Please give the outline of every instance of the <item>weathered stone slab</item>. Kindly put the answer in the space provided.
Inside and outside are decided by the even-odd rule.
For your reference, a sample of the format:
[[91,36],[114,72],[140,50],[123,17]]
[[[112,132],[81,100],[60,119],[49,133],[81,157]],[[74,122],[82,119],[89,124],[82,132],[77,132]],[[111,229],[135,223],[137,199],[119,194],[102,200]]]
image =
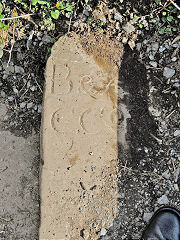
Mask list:
[[87,54],[80,43],[77,36],[73,35],[72,37],[62,37],[53,47],[51,56],[48,61],[46,71],[46,86],[44,98],[44,108],[42,124],[42,143],[41,145],[43,162],[41,180],[41,217],[40,240],[65,239],[65,240],[86,239],[98,239],[101,234],[112,225],[117,212],[117,182],[116,178],[117,156],[117,97],[118,71],[107,71],[98,65],[92,56]]

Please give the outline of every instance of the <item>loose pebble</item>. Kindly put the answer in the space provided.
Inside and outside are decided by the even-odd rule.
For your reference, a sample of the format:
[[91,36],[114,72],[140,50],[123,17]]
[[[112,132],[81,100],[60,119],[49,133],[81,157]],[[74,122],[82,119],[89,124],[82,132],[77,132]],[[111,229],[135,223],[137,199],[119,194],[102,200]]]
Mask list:
[[122,27],[127,33],[131,33],[135,31],[135,27],[131,24],[129,22],[122,26]]
[[32,108],[33,104],[32,102],[31,102],[27,104],[27,109],[28,109]]
[[105,236],[107,232],[108,231],[104,228],[102,228],[100,234],[100,236]]
[[14,97],[10,96],[9,95],[8,99],[10,102],[14,100]]
[[174,57],[170,60],[173,62],[175,62],[177,59],[177,57]]
[[151,54],[150,56],[149,54],[149,59],[152,60],[154,60],[154,56]]
[[151,218],[153,214],[152,212],[145,212],[143,215],[143,219],[145,222],[149,222],[149,221]]
[[157,51],[159,48],[159,43],[157,42],[155,42],[151,44],[151,47],[153,51]]
[[25,74],[23,73],[25,72],[23,67],[15,65],[15,73],[19,74],[17,73],[21,74]]
[[175,70],[171,68],[167,67],[165,67],[163,72],[163,76],[167,78],[172,78],[170,77],[174,76],[175,72]]
[[51,43],[52,38],[50,38],[52,37],[46,34],[42,37],[42,42],[46,44]]
[[168,179],[166,180],[170,179],[170,175],[171,176],[169,172],[169,170],[166,170],[163,174],[162,172],[162,176],[166,179]]
[[170,202],[169,201],[166,195],[163,195],[159,198],[158,199],[157,203],[161,205],[166,205]]
[[180,134],[180,130],[176,130],[174,133],[174,137],[179,136]]
[[159,52],[162,53],[166,48],[165,47],[161,46],[160,45]]
[[118,22],[116,22],[116,26],[115,26],[118,31],[120,28],[120,23]]
[[157,68],[157,62],[153,61],[150,61],[149,64],[155,68]]
[[128,39],[125,37],[123,37],[122,42],[122,43],[126,44],[124,43],[127,43]]
[[42,111],[42,105],[38,105],[38,113],[41,113]]
[[13,92],[17,94],[18,94],[19,91],[15,88],[13,88]]
[[26,104],[27,103],[23,102],[21,104],[20,102],[20,107],[21,109],[25,108]]
[[141,45],[141,43],[137,43],[136,45],[136,49],[139,51],[140,51],[142,43]]
[[114,19],[121,22],[123,18],[123,16],[121,14],[117,13],[114,14]]

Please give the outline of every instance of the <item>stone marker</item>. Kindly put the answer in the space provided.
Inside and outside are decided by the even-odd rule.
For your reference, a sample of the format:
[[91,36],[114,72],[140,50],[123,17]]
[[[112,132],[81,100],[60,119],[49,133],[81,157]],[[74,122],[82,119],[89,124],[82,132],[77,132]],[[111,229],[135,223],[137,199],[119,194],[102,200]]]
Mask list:
[[[98,239],[101,234],[101,229],[108,229],[112,225],[117,213],[117,178],[116,174],[117,164],[117,96],[118,74],[117,67],[112,71],[102,68],[103,63],[98,65],[92,55],[87,54],[80,43],[77,34],[70,37],[64,36],[59,39],[52,49],[52,53],[47,63],[46,72],[46,80],[42,126],[42,141],[41,146],[43,163],[41,177],[41,215],[40,240],[49,240],[56,239],[61,240]],[[122,56],[122,52],[118,55]]]

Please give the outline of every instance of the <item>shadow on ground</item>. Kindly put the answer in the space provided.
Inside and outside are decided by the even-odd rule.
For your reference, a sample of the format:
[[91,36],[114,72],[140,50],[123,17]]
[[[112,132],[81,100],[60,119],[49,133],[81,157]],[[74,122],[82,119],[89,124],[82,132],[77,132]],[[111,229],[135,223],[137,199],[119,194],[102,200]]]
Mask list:
[[[153,119],[148,110],[148,101],[149,83],[147,78],[145,65],[138,61],[138,57],[135,51],[132,51],[127,45],[124,50],[124,54],[119,72],[118,95],[118,113],[121,112],[121,119],[118,119],[117,133],[118,139],[121,138],[121,121],[124,121],[122,106],[126,106],[126,107],[131,117],[126,119],[127,129],[126,137],[127,147],[125,148],[122,144],[118,142],[118,157],[119,161],[118,178],[118,213],[111,228],[107,232],[106,236],[101,237],[100,239],[109,239],[113,240],[122,239],[135,239],[133,233],[137,232],[138,239],[143,229],[143,223],[136,224],[140,220],[139,215],[142,217],[143,209],[138,209],[140,199],[137,192],[141,187],[141,172],[152,171],[154,165],[156,161],[155,157],[149,162],[143,147],[156,148],[156,143],[150,134],[156,132],[156,124]],[[152,199],[152,208],[153,206],[153,192],[154,184],[147,186],[148,197]],[[124,93],[122,99],[122,88]],[[135,172],[135,177],[133,176]]]

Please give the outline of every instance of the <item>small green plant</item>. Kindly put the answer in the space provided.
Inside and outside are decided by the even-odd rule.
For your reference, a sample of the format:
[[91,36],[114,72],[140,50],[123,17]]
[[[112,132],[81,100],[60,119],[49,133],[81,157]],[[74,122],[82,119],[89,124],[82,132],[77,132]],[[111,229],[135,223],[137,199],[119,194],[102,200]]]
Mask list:
[[24,0],[18,0],[18,3],[22,5],[24,9],[28,9],[28,4],[24,2],[22,1]]
[[[34,9],[38,9],[38,5],[39,5],[45,10],[46,10],[47,15],[49,13],[53,19],[58,19],[60,15],[60,14],[64,15],[68,18],[69,18],[75,7],[75,3],[72,1],[58,1],[56,2],[58,3],[54,4],[50,1],[35,0],[31,0],[31,4],[36,8]],[[21,1],[23,0],[19,0]],[[46,4],[46,8],[45,6]]]
[[177,32],[179,25],[179,20],[180,16],[179,16],[177,7],[171,3],[169,5],[168,2],[165,2],[165,3],[161,0],[155,0],[155,2],[157,5],[162,7],[161,11],[159,13],[159,21],[156,22],[156,23],[159,27],[158,31],[161,35],[166,33],[169,34],[173,34],[173,32]]
[[92,17],[88,17],[88,22],[93,22],[94,20],[94,18]]
[[[50,31],[50,30],[54,30],[55,28],[54,20],[57,20],[62,15],[68,18],[70,18],[72,15],[74,11],[75,7],[75,2],[73,1],[67,0],[57,1],[56,4],[49,0],[44,1],[40,0],[31,0],[32,10],[33,13],[40,12],[42,17],[42,21],[40,24],[42,30],[44,30],[46,29]],[[23,0],[19,0],[21,1]]]
[[58,12],[64,15],[68,18],[70,17],[73,12],[74,8],[75,8],[75,4],[74,2],[62,1],[61,2],[57,2],[56,6],[58,10],[55,11],[60,11]]

